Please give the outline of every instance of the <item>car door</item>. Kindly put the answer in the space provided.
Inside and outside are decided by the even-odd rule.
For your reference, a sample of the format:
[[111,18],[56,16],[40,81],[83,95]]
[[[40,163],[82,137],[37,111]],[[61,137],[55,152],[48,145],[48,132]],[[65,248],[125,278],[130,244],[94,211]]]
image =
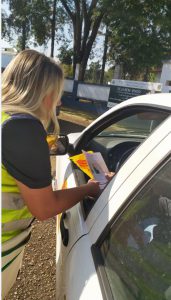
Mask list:
[[[57,277],[56,284],[56,299],[66,299],[63,296],[65,289],[65,264],[66,258],[70,250],[76,242],[80,237],[87,233],[86,227],[82,215],[81,209],[79,203],[71,209],[62,214],[58,215],[56,218],[56,279]],[[69,155],[67,154],[65,155],[57,158],[56,162],[58,167],[57,170],[57,179],[58,177],[57,186],[58,189],[62,189],[75,187],[85,183],[85,178],[80,170],[74,170],[72,163],[69,159]]]
[[[110,162],[113,158],[113,150],[117,148],[117,151],[119,155],[118,162],[122,154],[133,146],[138,145],[143,141],[146,136],[142,135],[142,130],[140,135],[134,135],[132,136],[123,134],[121,135],[113,134],[113,126],[114,128],[117,122],[121,128],[121,124],[131,124],[131,128],[132,130],[136,128],[133,121],[138,119],[140,125],[138,129],[144,128],[147,135],[152,131],[151,124],[151,120],[145,123],[143,118],[139,118],[139,114],[143,112],[148,114],[155,113],[159,116],[162,115],[161,121],[168,116],[167,110],[162,108],[154,110],[154,106],[150,107],[134,106],[126,111],[125,108],[117,111],[114,115],[108,117],[108,122],[102,118],[92,127],[94,129],[86,132],[84,144],[82,140],[75,149],[75,155],[79,151],[81,145],[82,149],[98,151],[103,152],[104,157],[110,166]],[[110,197],[111,191],[109,185],[102,194],[94,207],[92,206],[93,202],[87,199],[81,203],[76,205],[62,216],[57,216],[57,247],[56,245],[57,252],[56,256],[57,260],[57,289],[60,294],[63,284],[64,286],[63,279],[65,278],[64,267],[66,258],[68,254],[80,238],[87,235],[94,223],[106,204],[105,197],[103,197],[104,193]],[[57,157],[57,172],[58,188],[67,188],[81,185],[86,182],[87,179],[84,175],[69,159],[69,154],[61,157]],[[120,176],[121,183],[129,174],[131,170],[127,169],[124,176]],[[110,134],[106,135],[109,129]],[[131,167],[135,167],[133,163]],[[114,186],[117,187],[116,183]]]
[[[171,224],[171,135],[170,131],[171,125],[171,118],[152,136],[136,151],[142,155],[142,151],[151,143],[157,139],[157,143],[153,145],[149,151],[134,167],[134,168],[121,185],[120,184],[115,188],[115,183],[120,182],[121,172],[117,174],[115,179],[107,187],[110,191],[101,194],[100,199],[105,198],[106,204],[96,218],[94,222],[90,222],[91,214],[93,214],[100,201],[96,202],[87,219],[90,226],[89,232],[78,240],[74,245],[66,258],[65,265],[65,287],[62,299],[74,300],[93,299],[117,299],[121,300],[132,299],[170,299],[171,293],[171,267],[170,252],[171,234],[170,232]],[[129,166],[130,158],[125,164],[125,168]]]

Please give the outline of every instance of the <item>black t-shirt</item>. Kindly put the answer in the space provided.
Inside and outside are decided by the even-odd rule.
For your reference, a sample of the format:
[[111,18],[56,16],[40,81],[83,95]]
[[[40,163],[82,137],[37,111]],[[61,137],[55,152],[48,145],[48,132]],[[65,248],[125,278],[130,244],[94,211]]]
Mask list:
[[27,186],[31,188],[40,188],[48,186],[51,184],[51,166],[50,161],[49,150],[48,145],[46,139],[46,132],[43,127],[43,126],[39,120],[35,118],[21,118],[14,119],[12,118],[3,125],[2,130],[2,162],[5,167],[10,175]]

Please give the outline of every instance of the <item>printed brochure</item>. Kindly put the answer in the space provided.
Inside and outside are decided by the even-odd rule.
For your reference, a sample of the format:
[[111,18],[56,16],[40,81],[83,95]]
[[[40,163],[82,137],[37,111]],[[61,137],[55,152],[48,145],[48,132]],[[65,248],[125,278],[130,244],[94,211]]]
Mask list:
[[85,152],[87,151],[82,151],[83,153],[77,155],[69,158],[78,166],[78,167],[92,179],[94,179],[100,182],[100,188],[103,189],[107,183],[108,182],[105,175],[109,172],[109,171],[103,158],[100,152],[95,152],[91,151]]

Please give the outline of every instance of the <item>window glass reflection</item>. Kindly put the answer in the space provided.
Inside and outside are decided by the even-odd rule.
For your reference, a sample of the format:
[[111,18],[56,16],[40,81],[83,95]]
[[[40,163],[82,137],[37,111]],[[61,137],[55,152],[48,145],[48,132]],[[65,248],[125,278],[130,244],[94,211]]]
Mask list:
[[131,300],[154,300],[171,299],[171,170],[171,162],[168,162],[153,178],[136,197],[132,202],[116,224],[112,228],[100,248],[104,263],[105,269],[114,298],[118,300],[128,299]]

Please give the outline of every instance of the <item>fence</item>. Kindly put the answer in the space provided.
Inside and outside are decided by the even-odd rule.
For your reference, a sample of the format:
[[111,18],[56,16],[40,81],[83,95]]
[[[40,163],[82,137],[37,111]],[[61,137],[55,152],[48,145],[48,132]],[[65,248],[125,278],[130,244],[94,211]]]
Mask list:
[[64,88],[64,94],[62,100],[64,106],[71,108],[75,110],[80,110],[95,114],[96,116],[100,115],[107,110],[112,106],[117,104],[127,99],[140,95],[150,93],[161,92],[162,85],[159,83],[141,82],[122,80],[113,80],[112,85],[105,85],[85,83],[70,79],[65,79]]

